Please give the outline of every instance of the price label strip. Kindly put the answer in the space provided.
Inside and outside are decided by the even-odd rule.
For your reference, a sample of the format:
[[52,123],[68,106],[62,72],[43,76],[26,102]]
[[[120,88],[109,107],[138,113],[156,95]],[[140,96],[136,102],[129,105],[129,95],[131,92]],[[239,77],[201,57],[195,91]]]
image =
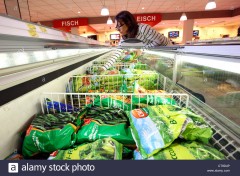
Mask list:
[[45,27],[39,26],[41,32],[46,33],[47,33],[47,29]]
[[27,24],[29,30],[28,31],[30,36],[33,37],[39,37],[39,36],[36,30],[36,26],[32,24],[27,23],[29,24]]

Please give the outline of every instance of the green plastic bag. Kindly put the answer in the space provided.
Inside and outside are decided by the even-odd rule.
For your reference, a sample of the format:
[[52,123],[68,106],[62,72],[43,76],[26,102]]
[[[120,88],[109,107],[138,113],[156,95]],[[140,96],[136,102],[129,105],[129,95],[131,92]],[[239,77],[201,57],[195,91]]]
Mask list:
[[164,97],[160,95],[143,95],[139,96],[133,96],[132,99],[134,105],[142,104],[153,105],[164,105],[166,104],[171,105],[175,105],[177,104],[175,100],[171,98],[167,97]]
[[132,136],[130,128],[126,126],[127,125],[123,123],[114,125],[100,124],[99,122],[89,119],[90,120],[85,120],[85,122],[77,134],[77,139],[76,143],[80,144],[82,143],[95,141],[95,140],[104,138],[109,137],[110,137],[123,144],[129,145],[133,145],[136,143],[135,142]]
[[130,119],[131,128],[132,130],[132,134],[139,150],[144,159],[152,156],[158,152],[162,149],[168,146],[176,139],[177,139],[180,134],[187,117],[184,115],[180,114],[173,116],[168,116],[164,115],[163,111],[164,105],[160,105],[156,106],[150,106],[146,108],[137,109],[127,112]]
[[141,107],[145,107],[151,105],[155,105],[170,104],[174,105],[176,104],[175,100],[170,98],[166,97],[151,95],[138,95],[130,97],[131,96],[124,96],[124,93],[123,95],[115,96],[110,95],[98,96],[95,99],[94,97],[94,101],[93,105],[97,106],[110,107],[119,108],[128,111]]
[[166,105],[164,106],[168,109],[165,112],[168,114],[172,115],[177,114],[183,114],[187,116],[187,118],[182,130],[182,131],[179,137],[188,140],[196,140],[204,143],[208,143],[210,138],[212,137],[213,132],[210,126],[207,125],[203,118],[199,115],[198,115],[186,108],[182,108],[175,106],[170,106]]
[[38,115],[32,122],[28,129],[25,137],[23,143],[22,153],[25,158],[28,158],[39,153],[50,153],[56,150],[61,149],[66,149],[73,145],[76,141],[76,132],[80,125],[81,121],[77,116],[77,113],[73,115],[64,111],[63,113],[55,114]]
[[100,124],[116,125],[122,123],[128,124],[126,125],[129,126],[129,120],[126,114],[123,110],[117,108],[113,108],[101,107],[93,106],[91,107],[87,107],[84,109],[82,111],[79,115],[81,118],[81,120],[94,120]]
[[80,145],[72,149],[64,150],[60,150],[55,152],[51,154],[51,157],[49,157],[49,160],[121,160],[122,158],[123,147],[120,143],[113,139],[109,138],[103,138],[105,139],[100,139],[94,142]]
[[[224,160],[226,159],[224,155],[221,152],[214,148],[205,144],[200,143],[195,141],[184,141],[186,142],[174,143],[172,144],[168,147],[160,151],[148,159],[151,160]],[[137,160],[141,160],[143,159],[139,151],[135,150],[134,153],[134,159]]]
[[85,76],[87,77],[82,77],[85,75],[73,75],[75,76],[71,78],[70,82],[72,85],[72,90],[74,93],[87,92],[88,89],[91,89],[90,80],[89,82],[89,77]]
[[82,119],[84,122],[81,128],[77,133],[77,143],[80,144],[86,142],[91,142],[100,139],[108,137],[110,137],[125,145],[134,145],[135,143],[132,137],[132,135],[129,126],[130,125],[129,120],[126,114],[123,110],[114,108],[94,107],[87,107],[84,111],[84,115],[82,115]]
[[95,106],[112,107],[121,109],[125,110],[129,110],[128,111],[137,107],[133,105],[132,107],[131,102],[131,101],[129,97],[127,96],[114,96],[108,95],[104,95],[102,96],[96,96],[98,97],[94,98],[94,102],[93,105]]
[[[185,109],[182,110],[179,106],[165,105],[159,105],[157,106],[150,106],[146,108],[138,109],[133,110],[127,113],[130,118],[130,121],[134,139],[143,158],[147,158],[152,156],[159,151],[164,148],[168,147],[173,141],[179,137],[183,138],[187,140],[197,140],[201,141],[206,142],[211,138],[212,134],[211,128],[204,124],[204,122],[202,118],[189,111]],[[195,116],[194,120],[190,119]]]
[[149,66],[146,64],[139,62],[138,62],[134,65],[134,69],[145,70],[149,69]]

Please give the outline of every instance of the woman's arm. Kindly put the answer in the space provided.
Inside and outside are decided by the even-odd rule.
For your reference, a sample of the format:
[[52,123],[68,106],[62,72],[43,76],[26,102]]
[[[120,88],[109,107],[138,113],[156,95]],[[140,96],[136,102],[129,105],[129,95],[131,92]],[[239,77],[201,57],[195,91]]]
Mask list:
[[161,34],[150,26],[146,24],[139,24],[139,31],[137,37],[138,39],[142,40],[145,45],[145,48],[148,48],[156,46],[168,46],[172,45],[172,42],[168,38]]
[[106,70],[111,67],[113,66],[113,65],[116,61],[122,54],[123,53],[123,49],[119,48],[120,49],[116,49],[114,52],[114,53],[110,58],[106,64],[105,63],[103,67],[102,68],[101,66],[102,70]]
[[[114,52],[114,53],[110,58],[106,64],[103,65],[105,66],[101,67],[102,72],[103,71],[106,70],[111,67],[113,66],[113,65],[116,61],[122,54],[124,50],[120,48],[117,48]],[[118,47],[121,47],[121,45],[124,40],[121,38],[118,44]]]

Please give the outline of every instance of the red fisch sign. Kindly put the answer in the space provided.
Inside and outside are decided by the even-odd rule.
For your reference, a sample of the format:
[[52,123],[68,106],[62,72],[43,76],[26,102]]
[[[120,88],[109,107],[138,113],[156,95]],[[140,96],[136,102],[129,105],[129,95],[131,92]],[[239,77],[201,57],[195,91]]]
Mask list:
[[58,20],[54,20],[53,23],[53,27],[55,28],[66,27],[70,27],[83,26],[87,26],[88,24],[88,18],[74,18],[72,19],[68,19]]
[[136,19],[138,23],[145,23],[151,25],[149,26],[154,26],[160,22],[161,22],[161,14],[135,14],[134,16]]

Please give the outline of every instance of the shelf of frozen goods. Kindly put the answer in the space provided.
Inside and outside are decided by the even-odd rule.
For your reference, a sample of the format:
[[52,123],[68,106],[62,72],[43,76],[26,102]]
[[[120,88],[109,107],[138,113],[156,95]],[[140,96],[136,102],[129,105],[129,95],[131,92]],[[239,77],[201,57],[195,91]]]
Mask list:
[[84,37],[76,35],[44,26],[29,22],[17,19],[2,15],[0,15],[0,50],[6,51],[8,49],[24,48],[26,49],[53,48],[51,49],[62,48],[78,48],[99,47],[104,47],[109,46],[104,43]]

